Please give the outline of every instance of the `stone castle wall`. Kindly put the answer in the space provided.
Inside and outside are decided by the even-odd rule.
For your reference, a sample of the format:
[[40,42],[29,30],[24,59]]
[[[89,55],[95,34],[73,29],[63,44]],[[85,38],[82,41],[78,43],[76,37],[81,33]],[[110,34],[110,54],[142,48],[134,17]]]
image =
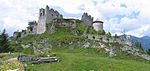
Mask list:
[[81,24],[86,26],[90,26],[90,28],[93,24],[93,17],[91,17],[91,15],[86,14],[88,13],[83,13],[81,20]]
[[[37,22],[35,21],[29,22],[30,29],[28,29],[26,30],[26,34],[41,34],[45,32],[46,30],[46,29],[48,30],[49,28],[46,28],[47,24],[50,23],[51,23],[53,27],[51,27],[50,26],[50,30],[53,29],[53,30],[57,28],[55,27],[69,27],[76,28],[77,24],[76,19],[64,19],[62,15],[57,11],[53,9],[48,7],[47,5],[45,9],[43,8],[39,9],[39,18]],[[93,22],[94,24],[93,20],[93,16],[92,18],[91,15],[86,14],[88,13],[83,13],[81,20],[81,24],[88,27],[92,27],[93,29]],[[101,29],[103,29],[103,24],[100,25],[102,26]],[[99,23],[99,22],[100,21],[96,22]],[[24,34],[23,31],[22,33]]]
[[[76,20],[74,19],[70,20],[72,19],[63,19],[63,16],[57,11],[51,8],[51,10],[47,5],[45,9],[43,8],[42,7],[39,11],[39,18],[37,24],[38,25],[32,25],[34,26],[33,29],[35,30],[32,31],[34,35],[35,34],[41,34],[45,32],[46,30],[46,24],[49,23],[55,24],[54,23],[58,26],[65,27],[71,26],[69,27],[76,27]],[[86,14],[88,13],[83,13],[81,20],[81,24],[88,27],[92,27],[93,29],[93,25],[94,21],[93,23],[93,17],[91,17],[91,15]],[[100,22],[100,27],[101,25],[100,30],[103,30],[103,23],[101,23]],[[97,22],[95,23],[99,23],[99,22],[99,21]]]
[[45,32],[46,30],[46,23],[51,23],[53,19],[58,18],[63,18],[63,16],[58,12],[51,8],[50,10],[48,6],[47,5],[45,9],[41,8],[39,12],[39,18],[37,26],[37,34],[41,34]]
[[35,33],[40,34],[41,34],[46,31],[46,20],[45,13],[45,9],[41,8],[39,14],[39,18],[37,26],[37,32]]
[[37,22],[35,21],[31,21],[33,22],[29,22],[28,26],[29,24],[29,28],[27,30],[28,32],[26,33],[31,34],[36,34],[37,32]]
[[74,19],[54,19],[53,22],[54,23],[56,27],[67,27],[76,28],[76,20]]
[[47,5],[45,11],[46,9],[46,23],[49,23],[53,21],[53,19],[58,18],[63,18],[63,16],[57,11],[52,8],[50,10],[48,6]]
[[94,29],[97,31],[103,31],[103,22],[101,21],[94,21],[93,24]]
[[120,44],[124,44],[130,46],[132,46],[132,42],[128,39],[124,39],[116,38],[109,38],[105,36],[101,35],[97,35],[89,34],[85,34],[82,36],[88,39],[100,41],[107,42],[118,42]]

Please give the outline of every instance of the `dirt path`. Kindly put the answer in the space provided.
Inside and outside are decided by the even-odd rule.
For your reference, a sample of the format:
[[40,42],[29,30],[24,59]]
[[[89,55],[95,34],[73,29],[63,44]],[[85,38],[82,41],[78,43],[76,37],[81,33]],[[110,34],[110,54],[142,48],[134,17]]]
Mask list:
[[13,58],[11,58],[5,61],[8,62],[9,62],[17,60],[17,57]]

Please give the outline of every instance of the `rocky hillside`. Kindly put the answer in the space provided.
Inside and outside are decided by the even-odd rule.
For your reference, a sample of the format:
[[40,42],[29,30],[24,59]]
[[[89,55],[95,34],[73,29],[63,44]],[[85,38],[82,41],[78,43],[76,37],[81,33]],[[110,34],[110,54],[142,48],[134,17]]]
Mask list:
[[[20,51],[24,53],[29,54],[35,55],[45,53],[45,54],[49,52],[53,48],[59,48],[66,47],[70,49],[73,49],[77,47],[82,48],[93,48],[98,49],[104,51],[104,53],[106,53],[108,57],[117,57],[124,58],[129,56],[127,55],[131,55],[131,59],[132,57],[136,59],[137,56],[140,59],[145,58],[143,59],[149,60],[150,60],[150,59],[144,52],[140,47],[136,46],[128,40],[126,39],[128,38],[123,38],[123,39],[119,37],[112,37],[110,33],[106,33],[105,31],[95,31],[94,29],[90,28],[89,27],[88,30],[84,30],[87,29],[87,27],[83,25],[79,24],[81,23],[79,21],[76,28],[64,27],[55,27],[55,29],[52,34],[51,31],[52,30],[47,30],[45,33],[41,34],[30,34],[26,36],[21,38],[22,37],[14,37],[12,40],[12,48],[13,46],[17,48],[16,51]],[[49,25],[50,23],[48,24],[47,29],[53,25]],[[84,32],[86,31],[86,33]]]

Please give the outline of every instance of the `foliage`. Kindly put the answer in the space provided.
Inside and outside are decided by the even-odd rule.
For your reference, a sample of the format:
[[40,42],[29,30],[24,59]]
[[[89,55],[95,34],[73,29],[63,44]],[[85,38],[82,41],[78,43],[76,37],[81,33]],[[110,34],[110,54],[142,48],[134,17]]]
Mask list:
[[149,56],[150,54],[150,49],[149,49],[146,51]]
[[18,69],[19,67],[20,70],[18,71],[23,71],[23,65],[18,61],[14,61],[10,62],[4,62],[2,66],[0,66],[0,71],[5,71],[9,70]]
[[87,32],[88,34],[92,34],[101,35],[105,35],[107,33],[103,30],[104,31],[96,31],[95,29],[89,28]]
[[14,36],[14,40],[18,40],[21,36],[21,32],[17,31],[15,32],[14,32],[16,36]]
[[82,35],[84,32],[86,28],[86,26],[84,26],[79,23],[77,23],[77,27],[78,35]]
[[46,32],[50,32],[49,31],[52,25],[52,23],[47,23],[46,26]]
[[20,71],[24,70],[23,69],[22,65],[19,61],[13,60],[10,58],[15,58],[22,53],[0,53],[0,71],[7,71],[7,70],[20,68]]
[[28,70],[37,71],[119,71],[117,70],[122,71],[149,71],[150,67],[149,69],[149,62],[140,61],[132,60],[122,59],[118,59],[107,57],[107,56],[101,49],[99,50],[91,48],[76,48],[73,50],[69,49],[66,47],[64,48],[53,48],[53,50],[62,60],[61,62],[47,63],[43,64],[39,64],[31,65],[29,64],[27,68]]
[[109,32],[105,35],[109,38],[111,38],[112,37],[110,32]]
[[0,60],[1,58],[0,62],[2,59],[2,61],[12,58],[16,57],[20,54],[18,53],[0,53]]
[[138,48],[143,51],[144,51],[144,50],[140,42],[135,42],[134,44],[136,48]]
[[32,30],[32,26],[28,26],[27,29]]
[[81,23],[81,20],[77,19],[76,20],[77,23]]
[[[52,50],[52,54],[51,52],[50,56],[56,56],[56,55],[62,59],[63,60],[59,63],[50,63],[30,65],[26,68],[32,71],[72,71],[100,71],[98,70],[107,71],[118,71],[116,70],[125,71],[133,71],[140,70],[149,71],[149,64],[143,61],[138,57],[121,52],[123,51],[118,50],[122,45],[116,42],[117,43],[112,43],[98,42],[106,45],[115,47],[117,48],[114,48],[117,55],[118,56],[112,57],[113,58],[108,57],[108,53],[106,53],[104,49],[85,48],[76,47],[76,43],[78,42],[82,44],[83,43],[79,41],[85,41],[85,39],[82,39],[82,36],[85,31],[85,30],[87,27],[82,25],[78,23],[76,28],[75,29],[71,28],[57,27],[58,28],[56,32],[52,33],[46,32],[40,35],[36,34],[29,35],[23,38],[18,39],[21,40],[21,44],[25,44],[28,42],[35,42],[35,45],[41,42],[45,38],[49,40],[53,47]],[[103,29],[103,31],[95,31],[94,29],[90,28],[87,29],[90,30],[86,32],[90,34],[104,35],[110,38],[112,37],[110,32],[106,33]],[[29,54],[33,54],[33,48],[32,46],[22,50],[23,53]],[[75,35],[75,37],[72,33],[73,30],[76,30],[78,35]],[[96,41],[94,41],[90,40],[92,44],[96,44]],[[46,54],[41,54],[38,56],[46,56]],[[69,48],[70,45],[75,47],[72,48],[74,49]],[[61,46],[57,46],[60,42]],[[21,46],[20,44],[16,46]],[[47,26],[47,28],[49,27],[51,26]],[[88,39],[87,41],[89,41]],[[69,44],[70,43],[72,44]],[[58,48],[59,47],[61,48]],[[139,61],[140,60],[142,61]]]
[[100,35],[105,35],[106,33],[104,30],[99,32],[102,34]]
[[9,43],[8,34],[7,35],[5,28],[2,33],[1,35],[0,33],[0,53],[12,51],[11,50],[9,47]]
[[33,55],[31,54],[35,54],[34,53],[33,47],[27,47],[29,48],[24,48],[22,51],[23,53]]

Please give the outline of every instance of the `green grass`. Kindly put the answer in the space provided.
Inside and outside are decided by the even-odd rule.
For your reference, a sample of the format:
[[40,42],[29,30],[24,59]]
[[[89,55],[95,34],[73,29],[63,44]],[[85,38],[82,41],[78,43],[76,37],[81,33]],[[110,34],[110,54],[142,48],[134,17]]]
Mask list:
[[11,58],[17,57],[20,53],[0,53],[0,62],[3,61],[4,61]]
[[108,57],[107,54],[106,54],[101,51],[98,52],[97,49],[89,48],[76,48],[72,49],[66,48],[53,48],[53,52],[57,54],[56,55],[62,59],[62,61],[60,62],[45,63],[41,64],[30,65],[26,68],[27,70],[28,71],[149,71],[150,69],[150,62],[146,61],[139,61],[127,59],[117,59]]
[[22,53],[10,53],[12,54],[8,53],[0,53],[0,71],[7,71],[7,70],[20,68],[21,71],[23,70],[23,66],[20,62],[16,60],[10,61],[8,61],[8,59],[14,58],[21,54]]
[[18,69],[19,67],[20,71],[23,71],[23,65],[18,61],[12,61],[10,62],[3,62],[3,65],[0,66],[0,71],[5,71],[9,70]]
[[[116,43],[108,43],[96,41],[88,40],[83,38],[82,35],[84,32],[86,27],[81,25],[82,24],[77,24],[77,28],[78,29],[57,27],[58,28],[55,33],[50,34],[48,30],[44,33],[39,35],[37,34],[28,35],[28,36],[18,39],[22,42],[19,44],[15,44],[14,46],[19,48],[20,46],[21,48],[21,44],[25,44],[31,42],[36,42],[37,46],[39,42],[40,42],[44,39],[47,38],[45,39],[51,40],[48,43],[52,44],[53,48],[52,49],[52,53],[61,58],[62,60],[61,62],[57,62],[38,64],[34,64],[34,65],[29,63],[26,69],[26,71],[149,71],[150,69],[150,61],[146,61],[136,56],[134,56],[130,54],[122,52],[119,48],[120,48],[123,46]],[[91,43],[92,44],[98,45],[100,43],[104,44],[108,46],[113,46],[117,55],[118,56],[111,57],[103,50],[105,49],[84,48],[82,48],[78,46],[77,42],[80,42],[82,45],[82,42],[84,42],[87,41]],[[24,53],[29,54],[33,54],[33,50],[32,46],[28,48],[20,50]],[[93,30],[91,30],[88,32],[95,34],[101,33]],[[78,31],[77,35],[76,36],[71,32],[74,30]],[[75,48],[67,48],[70,46],[77,47]],[[61,46],[58,46],[58,43],[61,43]],[[71,42],[73,42],[73,44],[68,44]],[[14,41],[13,44],[15,43]],[[47,47],[49,47],[48,45]],[[80,48],[77,48],[78,47]]]

